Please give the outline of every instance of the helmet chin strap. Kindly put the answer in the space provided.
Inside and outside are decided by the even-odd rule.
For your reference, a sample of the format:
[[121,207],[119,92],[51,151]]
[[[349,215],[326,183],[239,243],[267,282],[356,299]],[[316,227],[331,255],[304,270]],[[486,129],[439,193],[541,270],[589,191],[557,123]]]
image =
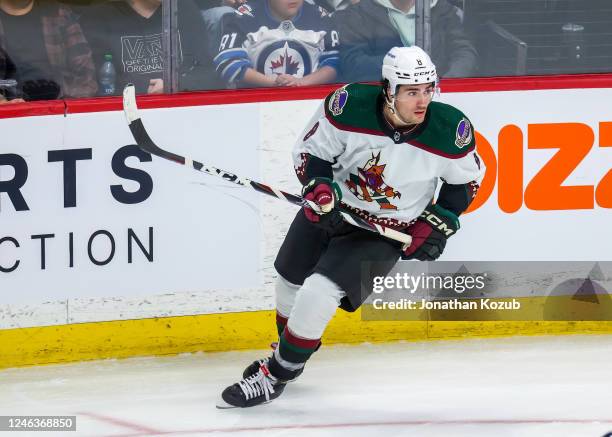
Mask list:
[[395,104],[395,93],[390,97],[389,98],[389,93],[386,93],[385,98],[385,102],[392,116],[398,120],[401,123],[405,125],[413,125],[417,123],[415,123],[407,121],[403,118],[401,116],[397,110]]

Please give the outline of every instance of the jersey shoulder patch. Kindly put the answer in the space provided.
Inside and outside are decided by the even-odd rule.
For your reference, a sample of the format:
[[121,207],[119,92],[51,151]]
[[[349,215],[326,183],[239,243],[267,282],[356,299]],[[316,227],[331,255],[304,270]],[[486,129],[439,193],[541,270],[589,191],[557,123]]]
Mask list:
[[253,8],[250,4],[246,3],[244,3],[239,7],[235,9],[235,13],[238,15],[254,17],[254,13]]
[[359,128],[380,130],[377,119],[377,101],[378,97],[381,92],[381,86],[355,83],[346,85],[336,90],[327,96],[324,104],[326,116],[330,122],[338,127],[345,126],[348,128]]
[[326,17],[331,15],[329,11],[321,6],[317,6],[320,17]]
[[439,102],[432,102],[430,105],[430,117],[427,127],[419,136],[418,140],[432,148],[437,149],[444,154],[454,157],[464,156],[475,148],[474,127],[466,115],[458,109],[450,105]]

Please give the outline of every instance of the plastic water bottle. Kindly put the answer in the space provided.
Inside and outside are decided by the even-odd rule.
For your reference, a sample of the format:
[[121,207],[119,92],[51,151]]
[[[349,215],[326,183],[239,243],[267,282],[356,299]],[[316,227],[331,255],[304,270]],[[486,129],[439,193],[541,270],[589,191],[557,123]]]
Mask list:
[[106,53],[105,57],[105,61],[100,69],[99,74],[100,94],[104,96],[110,96],[115,95],[116,85],[116,71],[112,61],[112,55]]

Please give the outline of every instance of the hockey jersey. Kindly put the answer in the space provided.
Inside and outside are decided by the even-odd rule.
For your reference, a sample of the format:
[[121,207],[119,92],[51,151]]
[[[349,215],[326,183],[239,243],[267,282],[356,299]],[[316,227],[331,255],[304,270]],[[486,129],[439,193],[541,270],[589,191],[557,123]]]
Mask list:
[[329,66],[338,70],[339,60],[339,38],[332,19],[320,8],[305,2],[294,19],[279,22],[270,12],[268,0],[254,0],[243,5],[233,14],[228,14],[223,17],[222,30],[218,53],[214,59],[215,66],[219,75],[227,82],[231,84],[242,79],[247,68],[253,68],[265,75],[286,74],[303,77],[324,66]]
[[319,108],[294,146],[293,157],[297,175],[304,183],[309,159],[316,157],[332,164],[333,178],[341,187],[344,204],[363,218],[382,225],[399,229],[403,228],[420,215],[426,206],[432,202],[440,179],[449,184],[455,185],[477,183],[484,174],[485,168],[475,149],[474,129],[468,118],[455,107],[435,101],[429,104],[424,121],[411,132],[396,130],[387,122],[382,113],[383,102],[381,85],[349,84],[330,94]]

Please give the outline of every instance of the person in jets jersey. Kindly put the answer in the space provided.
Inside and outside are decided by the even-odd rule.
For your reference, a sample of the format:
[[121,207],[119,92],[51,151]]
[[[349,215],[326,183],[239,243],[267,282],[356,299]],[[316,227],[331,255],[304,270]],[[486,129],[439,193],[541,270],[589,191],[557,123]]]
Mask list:
[[216,70],[223,80],[230,86],[303,86],[334,82],[339,66],[340,39],[333,20],[323,9],[301,0],[250,0],[237,9],[235,13],[227,14],[221,19],[222,34],[219,41],[218,52],[214,59]]
[[[282,393],[287,383],[294,380],[302,373],[305,363],[320,346],[323,332],[338,307],[354,312],[368,296],[361,290],[372,290],[372,277],[387,275],[399,258],[432,261],[441,255],[449,238],[459,230],[459,217],[468,207],[475,196],[485,169],[475,149],[474,129],[468,118],[459,110],[449,105],[432,101],[437,88],[436,70],[428,55],[418,47],[393,47],[383,60],[381,85],[349,84],[329,94],[300,137],[294,149],[294,159],[297,175],[303,186],[303,196],[314,202],[315,208],[305,207],[297,214],[279,251],[274,265],[279,275],[276,284],[277,325],[279,342],[271,357],[256,361],[246,368],[241,381],[225,389],[220,407],[249,407],[275,399]],[[408,248],[381,235],[344,222],[336,207],[341,201],[355,213],[370,221],[411,234],[412,242]],[[361,269],[363,262],[372,262],[366,272]],[[434,203],[434,195],[439,184],[439,194]]]

